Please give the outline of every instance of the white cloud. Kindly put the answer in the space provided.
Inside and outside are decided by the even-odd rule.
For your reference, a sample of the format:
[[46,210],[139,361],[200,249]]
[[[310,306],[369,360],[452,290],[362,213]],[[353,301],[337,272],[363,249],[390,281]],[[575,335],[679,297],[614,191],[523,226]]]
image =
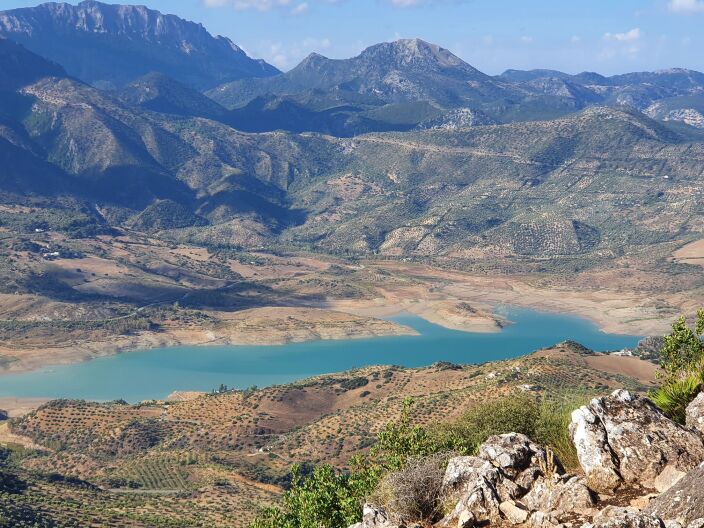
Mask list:
[[641,38],[642,34],[640,28],[635,28],[623,33],[604,33],[604,40],[609,40],[621,42],[633,42],[637,41]]
[[332,47],[332,42],[327,38],[318,38],[308,37],[301,41],[284,44],[280,42],[268,43],[268,51],[265,55],[266,60],[278,68],[285,71],[295,66],[304,58],[313,52],[324,52]]
[[603,36],[604,45],[599,58],[602,60],[610,60],[620,57],[630,59],[634,58],[640,54],[643,37],[643,33],[639,28],[635,28],[628,31],[620,33],[605,33]]
[[308,10],[310,5],[306,2],[302,2],[297,5],[291,9],[290,13],[293,15],[300,15],[305,14]]
[[668,4],[668,9],[675,13],[685,14],[704,13],[704,0],[670,0]]

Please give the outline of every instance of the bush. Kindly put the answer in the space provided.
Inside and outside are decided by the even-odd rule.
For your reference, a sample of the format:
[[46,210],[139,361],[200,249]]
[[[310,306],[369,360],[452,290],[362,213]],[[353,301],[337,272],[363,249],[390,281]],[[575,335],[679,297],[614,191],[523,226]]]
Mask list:
[[704,363],[704,342],[702,338],[704,331],[704,309],[698,311],[694,329],[689,327],[684,316],[680,317],[672,326],[672,332],[664,337],[664,343],[660,352],[661,367],[668,378],[676,378],[694,372],[701,373]]
[[540,413],[540,409],[536,399],[527,395],[514,395],[485,403],[469,410],[453,423],[439,425],[435,435],[439,444],[462,453],[471,454],[476,453],[479,447],[489,436],[513,432],[522,433],[532,438],[535,437],[536,426]]
[[704,384],[704,342],[702,338],[704,331],[704,310],[699,310],[694,328],[688,326],[684,317],[680,317],[672,326],[672,333],[663,337],[663,344],[660,354],[660,365],[663,371],[663,381],[660,387],[651,395],[651,399],[667,416],[680,423],[684,424],[686,407],[697,395]]
[[330,466],[318,466],[308,478],[301,478],[299,466],[294,466],[292,486],[284,495],[282,508],[275,507],[264,510],[250,526],[254,528],[341,528],[356,523],[361,517],[361,498],[360,493],[365,490],[358,489],[358,482],[351,475],[338,472]]
[[441,492],[443,479],[448,460],[454,454],[448,453],[440,453],[434,455],[409,459],[402,470],[387,474],[381,481],[377,490],[372,497],[372,502],[407,519],[434,522],[442,516]]
[[574,470],[580,467],[577,453],[569,432],[572,412],[588,402],[589,398],[582,393],[566,394],[559,400],[545,400],[540,403],[540,411],[533,439],[540,444],[549,447],[557,456],[565,468]]
[[345,380],[340,383],[341,388],[348,390],[352,390],[366,386],[370,381],[365,377],[356,377],[354,378]]
[[508,396],[497,400],[485,403],[468,411],[455,422],[438,426],[434,443],[443,449],[456,451],[462,454],[476,454],[480,445],[486,441],[489,436],[514,432],[524,434],[539,444],[550,447],[567,468],[578,468],[576,451],[569,435],[569,426],[572,411],[585,403],[587,398],[580,394],[569,394],[558,400],[545,399],[540,401],[536,397],[526,394]]

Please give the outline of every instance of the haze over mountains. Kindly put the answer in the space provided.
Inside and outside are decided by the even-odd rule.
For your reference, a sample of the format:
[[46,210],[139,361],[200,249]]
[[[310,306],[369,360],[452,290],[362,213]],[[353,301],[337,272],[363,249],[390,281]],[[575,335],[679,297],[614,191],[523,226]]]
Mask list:
[[[113,227],[156,232],[169,239],[206,244],[254,247],[285,245],[335,253],[490,260],[508,256],[531,258],[590,255],[593,261],[700,234],[704,156],[702,106],[704,75],[683,69],[605,77],[594,74],[569,75],[547,70],[524,72],[509,70],[497,78],[485,75],[441,47],[415,39],[374,45],[353,59],[335,60],[313,54],[288,73],[278,74],[269,66],[251,59],[226,39],[211,37],[202,27],[140,7],[104,5],[90,0],[79,5],[51,4],[0,13],[2,34],[23,43],[0,39],[0,151],[5,169],[0,180],[5,201],[18,202],[42,195],[45,204],[82,204],[97,233]],[[90,48],[89,58],[75,51]]]

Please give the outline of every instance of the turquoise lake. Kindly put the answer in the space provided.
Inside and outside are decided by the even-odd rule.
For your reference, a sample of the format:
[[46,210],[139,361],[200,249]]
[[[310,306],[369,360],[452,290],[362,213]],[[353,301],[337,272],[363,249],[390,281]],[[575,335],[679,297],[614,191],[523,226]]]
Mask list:
[[102,400],[124,399],[130,402],[163,398],[175,390],[211,391],[222,383],[235,388],[281,384],[320,374],[337,372],[370,365],[398,365],[410,367],[426,366],[438,361],[461,363],[478,363],[521,356],[537,349],[570,339],[596,350],[605,351],[634,346],[640,337],[602,333],[592,322],[574,316],[511,308],[499,312],[513,323],[498,334],[471,333],[449,330],[414,316],[401,316],[392,319],[415,329],[422,335],[336,341],[322,341],[273,346],[179,347],[127,353],[66,366],[55,366],[28,373],[0,377],[0,396],[67,398]]

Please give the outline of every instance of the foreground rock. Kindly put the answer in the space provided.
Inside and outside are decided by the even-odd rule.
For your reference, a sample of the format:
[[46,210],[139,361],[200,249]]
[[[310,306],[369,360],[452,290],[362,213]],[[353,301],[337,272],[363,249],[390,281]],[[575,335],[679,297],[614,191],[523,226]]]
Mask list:
[[349,528],[423,528],[419,525],[415,524],[407,524],[392,514],[388,513],[383,509],[370,504],[365,504],[363,510],[363,521],[352,526]]
[[704,463],[697,468],[690,472],[667,491],[652,501],[646,511],[662,518],[675,520],[683,526],[687,527],[696,520],[704,518]]
[[586,406],[573,412],[570,432],[578,453],[580,463],[585,472],[589,487],[598,492],[611,492],[623,484],[635,485],[654,489],[656,480],[664,470],[686,472],[696,467],[704,458],[704,439],[696,432],[681,426],[666,417],[649,400],[633,395],[623,389],[607,397],[594,399]]
[[665,528],[663,521],[657,516],[642,512],[634,508],[608,506],[597,514],[588,526],[594,528]]
[[512,433],[491,437],[481,446],[478,456],[457,457],[449,462],[443,485],[445,495],[458,497],[455,508],[438,526],[466,527],[491,523],[500,523],[545,525],[549,520],[557,522],[577,512],[589,512],[594,505],[594,498],[581,479],[565,475],[562,465],[553,454],[530,441],[524,434]]

